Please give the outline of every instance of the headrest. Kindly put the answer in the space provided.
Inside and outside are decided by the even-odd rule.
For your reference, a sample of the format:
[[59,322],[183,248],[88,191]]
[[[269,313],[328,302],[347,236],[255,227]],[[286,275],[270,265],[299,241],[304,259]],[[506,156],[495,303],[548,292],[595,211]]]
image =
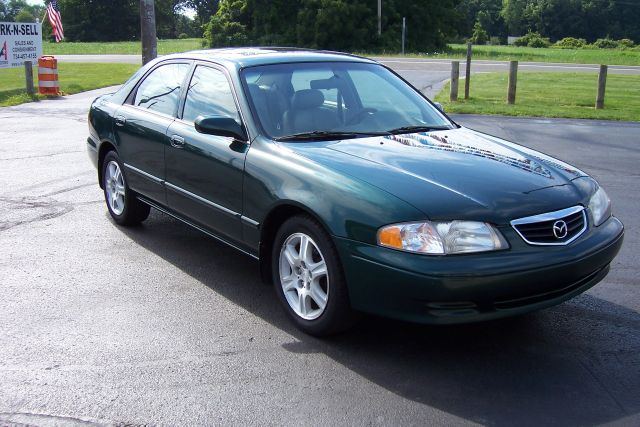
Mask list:
[[322,93],[318,90],[312,89],[306,89],[295,92],[292,101],[292,109],[300,109],[302,110],[307,109],[316,108],[320,106],[324,103],[324,97]]

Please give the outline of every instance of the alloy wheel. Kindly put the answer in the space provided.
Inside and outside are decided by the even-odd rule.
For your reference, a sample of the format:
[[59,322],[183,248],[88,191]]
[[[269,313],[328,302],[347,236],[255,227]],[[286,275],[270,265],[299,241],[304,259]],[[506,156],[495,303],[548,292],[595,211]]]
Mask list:
[[107,198],[107,203],[114,214],[119,215],[123,213],[125,206],[125,186],[124,179],[119,164],[115,161],[111,160],[107,165],[105,172],[105,187]]
[[329,290],[329,276],[325,260],[318,246],[311,237],[303,233],[294,233],[287,238],[281,248],[279,260],[279,277],[283,292],[287,302],[296,315],[306,320],[314,320],[322,315],[327,305]]

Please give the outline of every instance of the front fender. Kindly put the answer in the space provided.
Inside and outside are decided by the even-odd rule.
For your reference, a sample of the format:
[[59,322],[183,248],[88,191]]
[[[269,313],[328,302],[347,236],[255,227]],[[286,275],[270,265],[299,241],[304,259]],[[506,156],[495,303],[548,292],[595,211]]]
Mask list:
[[[425,219],[424,214],[414,207],[398,198],[353,176],[335,171],[295,153],[284,144],[275,143],[258,137],[252,144],[246,159],[245,171],[243,215],[259,224],[263,223],[271,210],[283,204],[290,204],[310,213],[318,219],[332,235],[368,243],[375,244],[377,231],[380,226],[395,222]],[[254,232],[246,236],[248,245],[257,247],[260,239],[259,225]]]

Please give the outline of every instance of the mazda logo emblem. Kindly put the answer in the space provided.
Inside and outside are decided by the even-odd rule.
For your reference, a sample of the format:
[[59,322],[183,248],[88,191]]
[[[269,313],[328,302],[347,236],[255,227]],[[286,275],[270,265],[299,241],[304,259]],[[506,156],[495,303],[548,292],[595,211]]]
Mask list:
[[558,239],[562,239],[566,237],[568,233],[568,229],[566,223],[562,220],[557,220],[553,225],[553,232],[554,236]]

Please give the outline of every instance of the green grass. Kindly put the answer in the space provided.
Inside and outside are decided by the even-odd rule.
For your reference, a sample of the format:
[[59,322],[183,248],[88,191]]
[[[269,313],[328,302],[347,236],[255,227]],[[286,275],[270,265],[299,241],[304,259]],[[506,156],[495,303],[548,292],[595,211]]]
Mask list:
[[[515,60],[526,62],[545,62],[620,65],[640,65],[640,51],[636,50],[602,49],[571,49],[537,48],[506,46],[484,46],[473,46],[473,59],[496,60],[508,61]],[[450,58],[455,59],[466,58],[466,45],[458,44],[452,44],[443,52],[424,54],[411,54],[406,56],[420,58]],[[398,56],[396,53],[389,56]]]
[[[133,64],[104,64],[82,63],[62,63],[58,65],[60,87],[64,94],[72,94],[94,89],[121,84],[140,67]],[[33,98],[28,96],[24,87],[25,83],[24,68],[0,69],[0,107],[20,104],[25,102],[45,98],[37,95]],[[34,83],[37,87],[37,67],[34,67]]]
[[[127,41],[123,42],[63,42],[59,43],[43,42],[43,53],[49,55],[78,54],[141,54],[141,43],[138,41]],[[202,39],[196,38],[191,39],[158,40],[158,53],[161,55],[198,49],[202,49]]]
[[[595,110],[598,74],[570,73],[540,73],[522,72],[518,74],[516,105],[506,105],[507,83],[507,73],[491,73],[474,75],[471,80],[470,99],[449,102],[450,85],[448,83],[436,97],[436,101],[441,102],[447,112],[498,115],[575,118],[634,121],[640,121],[640,76],[630,75],[609,75],[607,81],[604,110]],[[460,93],[464,96],[464,80],[460,81]]]

